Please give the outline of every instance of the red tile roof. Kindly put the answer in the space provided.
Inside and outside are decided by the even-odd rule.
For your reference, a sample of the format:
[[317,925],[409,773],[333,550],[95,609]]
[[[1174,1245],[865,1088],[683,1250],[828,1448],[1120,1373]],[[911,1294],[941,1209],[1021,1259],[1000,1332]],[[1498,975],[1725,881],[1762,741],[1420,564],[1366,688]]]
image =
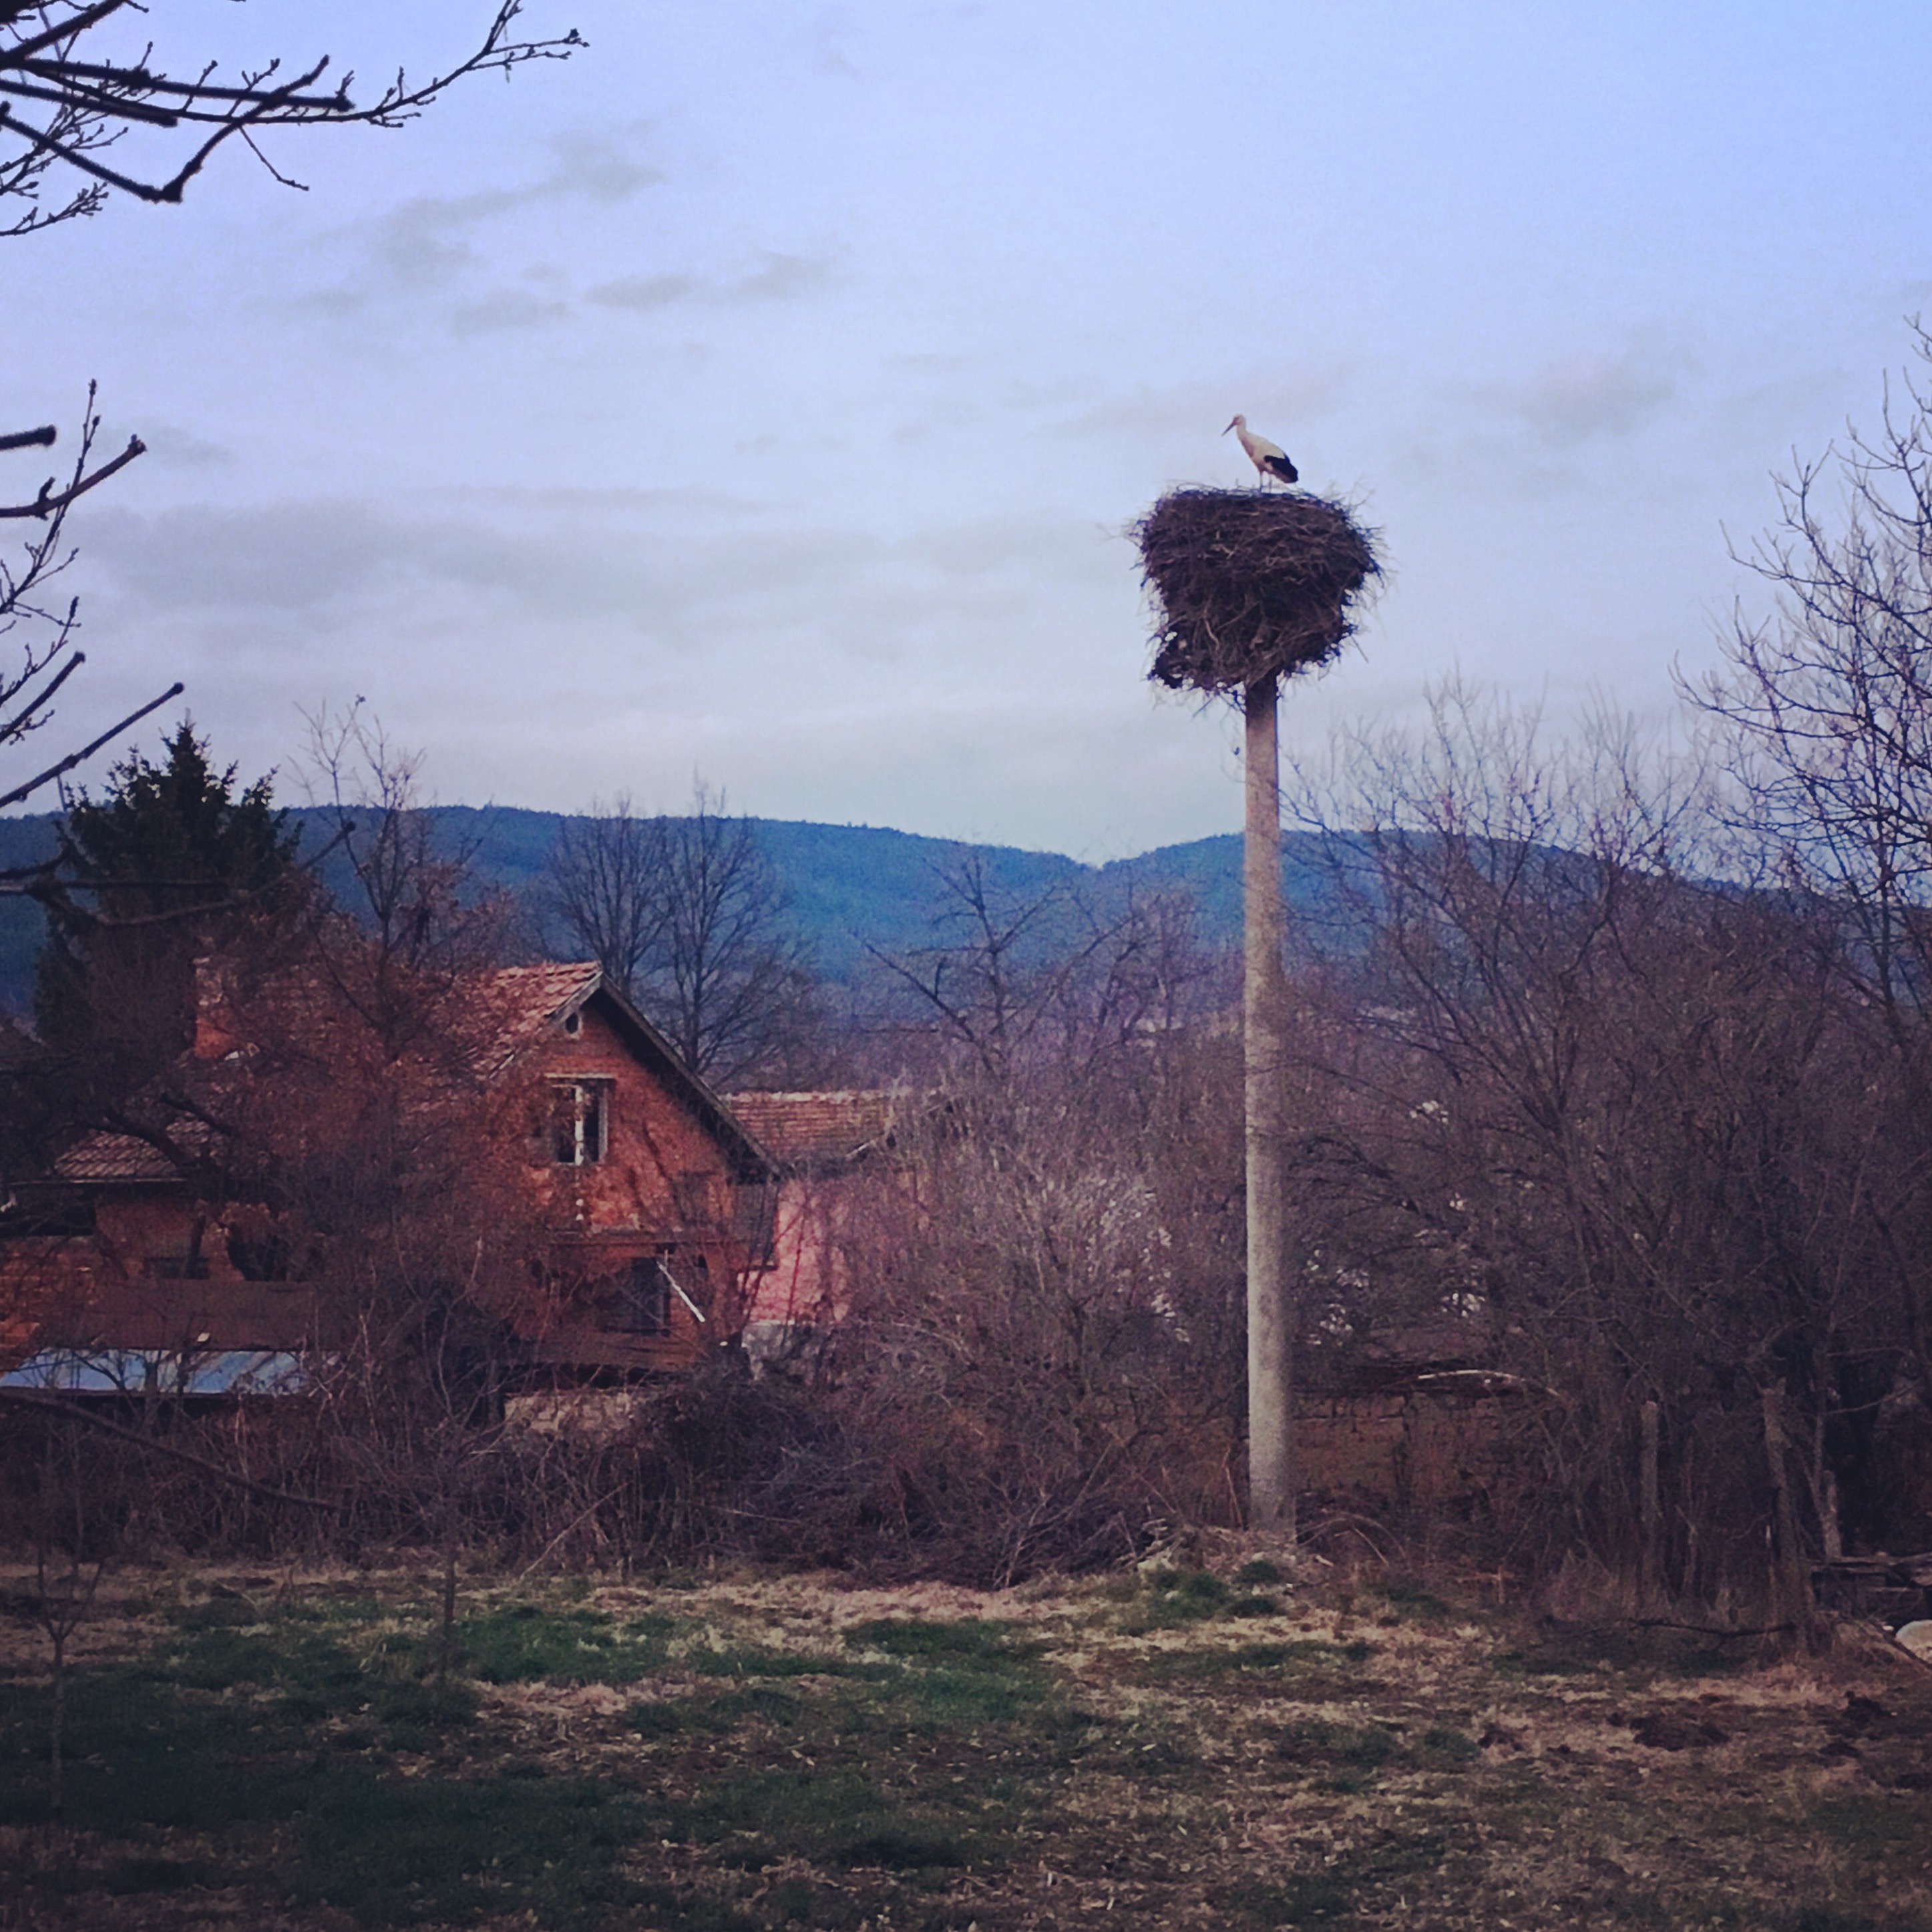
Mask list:
[[800,1170],[847,1163],[890,1140],[895,1123],[903,1117],[907,1096],[886,1090],[844,1090],[812,1092],[744,1092],[730,1096],[726,1102],[754,1137],[785,1166]]
[[496,969],[479,976],[478,986],[488,1006],[497,1045],[506,1061],[542,1038],[547,1029],[598,989],[602,970],[596,962],[527,965]]
[[[763,1174],[768,1160],[759,1132],[682,1064],[664,1036],[604,982],[599,965],[592,961],[497,968],[466,977],[454,989],[466,1010],[463,1016],[477,1071],[488,1078],[506,1070],[579,1007],[600,994],[610,1001],[633,1046],[724,1138],[748,1173]],[[178,1178],[178,1171],[155,1147],[133,1135],[98,1132],[87,1136],[56,1163],[56,1175],[69,1183],[139,1183]],[[252,1077],[239,1032],[224,1026],[218,975],[206,974],[198,1058],[232,1065],[244,1082]],[[296,974],[274,990],[286,1018],[323,1040],[334,1019],[334,1008],[317,983]],[[176,1142],[201,1153],[192,1120],[170,1130]]]
[[142,1182],[173,1180],[181,1178],[181,1170],[158,1147],[134,1135],[98,1132],[88,1134],[56,1160],[53,1171],[58,1179],[71,1182]]

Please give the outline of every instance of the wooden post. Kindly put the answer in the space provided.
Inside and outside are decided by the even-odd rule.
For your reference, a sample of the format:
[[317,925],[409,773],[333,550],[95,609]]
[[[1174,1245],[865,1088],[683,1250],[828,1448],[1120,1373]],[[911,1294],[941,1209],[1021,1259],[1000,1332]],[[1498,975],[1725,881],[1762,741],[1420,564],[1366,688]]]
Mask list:
[[1640,1614],[1648,1615],[1657,1607],[1660,1514],[1659,1479],[1660,1440],[1660,1407],[1655,1400],[1646,1400],[1641,1407],[1641,1450],[1640,1482],[1641,1540],[1639,1592]]
[[1797,1515],[1787,1468],[1789,1438],[1784,1416],[1785,1383],[1780,1379],[1762,1391],[1763,1435],[1775,1502],[1775,1527],[1772,1582],[1775,1596],[1773,1621],[1790,1620],[1808,1626],[1810,1611],[1810,1579],[1799,1536]]
[[1283,1096],[1286,991],[1282,960],[1285,926],[1282,896],[1277,678],[1273,675],[1247,686],[1244,700],[1245,772],[1244,1030],[1245,1090],[1249,1514],[1252,1527],[1294,1535],[1295,1494],[1292,1399],[1292,1315],[1287,1280]]

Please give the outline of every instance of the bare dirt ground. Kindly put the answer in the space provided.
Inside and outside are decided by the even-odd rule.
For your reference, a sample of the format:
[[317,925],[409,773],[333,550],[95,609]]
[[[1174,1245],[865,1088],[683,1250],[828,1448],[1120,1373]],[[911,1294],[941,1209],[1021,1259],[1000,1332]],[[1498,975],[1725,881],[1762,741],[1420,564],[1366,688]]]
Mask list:
[[674,1932],[766,1932],[773,1928],[1280,1927],[1714,1927],[1797,1932],[1932,1932],[1932,1670],[1850,1627],[1822,1654],[1781,1658],[1696,1633],[1558,1626],[1394,1577],[1299,1583],[1228,1564],[988,1594],[934,1586],[864,1589],[823,1576],[466,1587],[451,1658],[436,1628],[437,1579],[406,1571],[315,1575],[189,1569],[110,1574],[73,1652],[63,1813],[48,1816],[47,1642],[31,1621],[32,1577],[0,1576],[0,1932],[59,1928],[626,1927]]

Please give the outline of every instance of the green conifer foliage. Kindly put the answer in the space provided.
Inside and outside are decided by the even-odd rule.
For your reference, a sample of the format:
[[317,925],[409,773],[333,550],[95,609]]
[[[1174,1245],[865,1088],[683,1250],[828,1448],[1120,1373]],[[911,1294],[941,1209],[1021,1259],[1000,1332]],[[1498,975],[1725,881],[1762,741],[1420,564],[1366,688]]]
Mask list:
[[187,1048],[195,1036],[196,959],[223,953],[290,926],[307,901],[306,879],[295,863],[298,836],[273,804],[268,777],[236,791],[235,766],[219,771],[208,761],[206,741],[184,719],[154,764],[136,752],[113,768],[106,796],[74,802],[61,833],[62,889],[49,903],[50,936],[37,970],[36,1017],[41,1038],[65,1065],[82,1116],[104,1118]]

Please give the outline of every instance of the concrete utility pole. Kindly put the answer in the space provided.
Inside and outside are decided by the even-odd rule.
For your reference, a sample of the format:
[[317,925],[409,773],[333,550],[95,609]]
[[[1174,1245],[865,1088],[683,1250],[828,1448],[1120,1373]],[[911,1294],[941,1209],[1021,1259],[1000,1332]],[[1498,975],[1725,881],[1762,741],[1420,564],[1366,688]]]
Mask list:
[[1245,776],[1244,1034],[1245,1107],[1249,1505],[1252,1527],[1294,1534],[1292,1366],[1294,1314],[1288,1279],[1285,1175],[1283,1171],[1286,999],[1278,742],[1278,676],[1272,673],[1247,686],[1244,694]]
[[[1244,1028],[1249,1520],[1252,1527],[1294,1538],[1297,1480],[1293,1437],[1292,1364],[1297,1303],[1287,1226],[1286,1065],[1287,1039],[1277,712],[1280,681],[1331,660],[1352,629],[1350,604],[1380,570],[1372,540],[1342,506],[1295,491],[1218,490],[1195,486],[1170,490],[1136,526],[1147,584],[1158,600],[1152,680],[1170,688],[1239,699],[1245,717]],[[1264,480],[1298,481],[1296,468],[1276,446],[1250,433],[1238,415],[1231,424]]]

